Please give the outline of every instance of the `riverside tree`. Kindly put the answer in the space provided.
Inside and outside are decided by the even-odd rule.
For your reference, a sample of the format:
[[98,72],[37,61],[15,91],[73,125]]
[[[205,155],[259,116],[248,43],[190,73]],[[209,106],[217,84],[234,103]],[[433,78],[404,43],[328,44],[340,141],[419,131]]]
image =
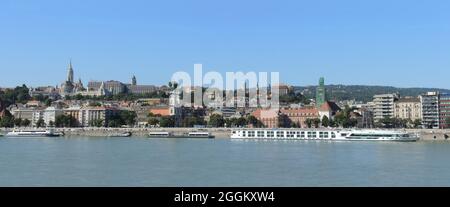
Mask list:
[[91,120],[89,123],[89,126],[92,127],[100,127],[104,126],[104,120],[100,119],[93,119],[95,120]]
[[321,121],[319,118],[316,118],[312,120],[315,128],[319,128]]
[[213,114],[212,116],[211,114],[208,124],[208,126],[213,127],[223,127],[225,122],[224,118],[222,118],[224,117],[218,114]]
[[163,116],[165,117],[161,117],[160,123],[160,127],[174,127],[175,125],[175,121],[174,117],[170,116]]
[[152,117],[148,118],[148,122],[147,120],[148,125],[153,126],[159,125],[159,121],[160,122],[158,118],[154,117]]
[[357,124],[357,120],[351,117],[351,113],[356,109],[354,107],[350,108],[349,106],[345,106],[345,108],[335,116],[335,121],[338,126],[345,128],[351,128],[356,126]]
[[14,126],[16,127],[20,127],[22,123],[22,119],[20,118],[16,119],[14,119]]
[[247,121],[249,125],[251,125],[256,128],[260,128],[263,127],[263,123],[254,116],[252,115],[251,115],[247,117]]
[[45,125],[46,125],[44,120],[41,118],[36,122],[36,127],[38,128],[45,127]]
[[322,121],[322,126],[325,127],[329,127],[330,126],[330,122],[328,117],[327,116],[323,116]]
[[62,114],[55,117],[55,122],[53,123],[55,127],[60,127],[58,128],[65,127],[76,127],[78,126],[78,122],[75,117],[74,117],[70,115],[66,115]]
[[129,126],[130,127],[134,126],[136,122],[137,116],[136,112],[132,111],[125,110],[120,112],[120,117],[125,125]]
[[22,126],[26,127],[30,126],[31,122],[31,121],[27,119],[23,119],[21,125]]
[[308,128],[312,128],[313,122],[313,120],[309,118],[308,117],[305,121],[305,125],[306,124]]

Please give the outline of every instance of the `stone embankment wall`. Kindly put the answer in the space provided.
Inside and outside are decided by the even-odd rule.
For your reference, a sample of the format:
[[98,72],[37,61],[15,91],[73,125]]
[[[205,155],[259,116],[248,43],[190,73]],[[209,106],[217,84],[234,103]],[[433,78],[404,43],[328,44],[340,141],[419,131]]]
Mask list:
[[[211,133],[218,138],[229,138],[230,134],[233,129],[229,128],[207,128],[203,129],[187,128],[65,128],[61,129],[56,129],[56,131],[63,131],[66,137],[100,137],[111,136],[126,132],[131,132],[133,135],[133,137],[147,137],[150,132],[171,132],[175,135],[182,135],[189,132],[196,131],[207,131]],[[397,131],[405,131],[409,133],[416,134],[420,135],[421,140],[446,140],[450,141],[450,129],[443,130],[439,129],[397,129]],[[8,131],[11,131],[11,129],[6,129],[2,128],[4,129],[0,129],[0,134],[4,134]],[[319,130],[324,130],[322,129],[316,129]]]

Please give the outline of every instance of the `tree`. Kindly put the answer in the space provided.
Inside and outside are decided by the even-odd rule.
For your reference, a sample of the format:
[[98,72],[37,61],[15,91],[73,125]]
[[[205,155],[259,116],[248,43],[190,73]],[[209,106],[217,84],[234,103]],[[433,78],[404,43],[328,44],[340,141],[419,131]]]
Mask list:
[[10,116],[4,116],[4,117],[0,119],[0,127],[2,127],[9,128],[14,127],[14,117]]
[[49,105],[50,107],[52,103],[52,99],[48,99],[50,98],[44,100],[44,104],[49,107]]
[[258,123],[258,119],[254,116],[253,115],[248,117],[247,118],[247,124],[254,126],[252,127],[257,127]]
[[7,108],[9,106],[12,104],[21,103],[23,104],[30,100],[31,100],[31,98],[29,94],[29,90],[27,86],[25,85],[21,85],[23,86],[17,86],[16,88],[12,89],[6,89],[5,91],[1,91],[0,94],[0,100],[2,100]]
[[22,119],[20,118],[16,119],[14,119],[14,126],[16,127],[20,127],[22,123]]
[[322,121],[322,126],[325,127],[329,127],[330,125],[330,121],[328,117],[327,116],[323,116]]
[[109,119],[107,126],[113,128],[117,128],[121,126],[121,122],[120,119],[111,119],[110,121]]
[[309,118],[308,117],[305,121],[305,125],[306,124],[308,128],[312,128],[313,122],[313,120]]
[[88,104],[90,105],[88,106],[95,107],[99,107],[103,105],[99,102],[92,102]]
[[28,127],[31,123],[31,121],[27,119],[23,119],[25,120],[22,120],[21,126]]
[[161,127],[174,127],[175,125],[175,121],[173,117],[171,116],[164,116],[166,117],[161,117],[160,124]]
[[[69,115],[65,115],[63,114],[55,117],[54,127],[77,127],[78,123],[74,116]],[[50,126],[50,123],[49,124]]]
[[292,123],[291,125],[291,120],[289,118],[286,114],[280,114],[278,118],[278,121],[279,127],[286,128],[287,128],[291,127]]
[[329,127],[337,127],[337,123],[333,120],[329,120]]
[[100,127],[104,126],[104,120],[100,119],[96,119],[89,121],[89,126],[92,127]]
[[247,120],[243,117],[241,117],[237,119],[235,123],[235,126],[242,127],[248,126],[247,125]]
[[136,112],[132,111],[129,111],[125,110],[120,112],[120,117],[123,123],[123,124],[127,125],[131,127],[135,125],[137,117],[137,116]]
[[79,94],[75,95],[73,98],[76,100],[83,100],[83,95]]
[[379,127],[390,128],[405,128],[407,125],[408,121],[404,119],[393,118],[389,117],[385,117],[378,121],[378,125]]
[[120,112],[113,115],[109,118],[106,125],[108,126],[106,127],[111,127],[115,128],[120,127],[124,125],[126,125],[130,127],[134,126],[136,122],[137,116],[136,112],[132,111],[124,110],[125,111],[120,111]]
[[45,127],[45,122],[41,117],[36,123],[36,127],[38,128]]
[[319,128],[321,121],[319,118],[314,118],[312,121],[314,125],[315,128]]
[[264,125],[259,119],[258,120],[255,116],[251,115],[247,117],[247,121],[249,125],[250,123],[253,127],[257,128],[261,128],[265,126]]
[[223,117],[224,116],[222,116],[218,114],[213,114],[212,116],[211,114],[208,124],[208,126],[213,127],[223,127],[225,123],[225,121]]
[[192,117],[185,117],[182,121],[182,126],[185,127],[193,127],[197,125],[205,125],[205,122],[203,118],[195,116],[190,116]]
[[287,94],[288,95],[283,95],[279,97],[279,99],[280,103],[287,104],[296,104],[301,103],[306,104],[310,104],[310,100],[306,98],[303,94],[299,93],[294,93],[296,92],[292,91]]
[[150,117],[147,122],[149,124],[147,125],[154,126],[155,126],[159,124],[159,119],[152,117]]
[[54,127],[55,125],[55,123],[53,121],[49,121],[49,127]]
[[228,127],[235,127],[235,123],[237,119],[237,118],[232,117],[234,118],[229,118],[224,120],[225,122],[224,124]]
[[355,108],[347,106],[345,106],[345,108],[335,116],[335,124],[339,126],[344,128],[348,128],[355,127],[357,124],[357,120],[351,117],[351,113],[355,110]]

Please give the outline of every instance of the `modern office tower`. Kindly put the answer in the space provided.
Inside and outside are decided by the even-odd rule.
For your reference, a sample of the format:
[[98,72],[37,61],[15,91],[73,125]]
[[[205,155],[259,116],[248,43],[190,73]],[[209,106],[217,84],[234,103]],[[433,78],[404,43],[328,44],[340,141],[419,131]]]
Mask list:
[[424,128],[439,128],[439,93],[437,92],[429,92],[420,96],[420,100],[422,107],[422,124]]

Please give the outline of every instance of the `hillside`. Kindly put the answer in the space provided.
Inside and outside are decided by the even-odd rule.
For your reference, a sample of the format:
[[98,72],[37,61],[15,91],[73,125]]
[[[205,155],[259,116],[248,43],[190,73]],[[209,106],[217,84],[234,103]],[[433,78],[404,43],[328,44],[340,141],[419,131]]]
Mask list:
[[[378,94],[395,93],[399,93],[401,97],[408,96],[417,96],[424,93],[431,91],[437,91],[445,93],[450,93],[450,89],[424,88],[401,88],[386,86],[374,86],[352,85],[327,85],[326,87],[328,99],[337,101],[348,100],[353,100],[366,102],[372,100],[373,96]],[[301,92],[308,98],[314,98],[315,96],[316,86],[298,86],[294,87],[296,92]]]

